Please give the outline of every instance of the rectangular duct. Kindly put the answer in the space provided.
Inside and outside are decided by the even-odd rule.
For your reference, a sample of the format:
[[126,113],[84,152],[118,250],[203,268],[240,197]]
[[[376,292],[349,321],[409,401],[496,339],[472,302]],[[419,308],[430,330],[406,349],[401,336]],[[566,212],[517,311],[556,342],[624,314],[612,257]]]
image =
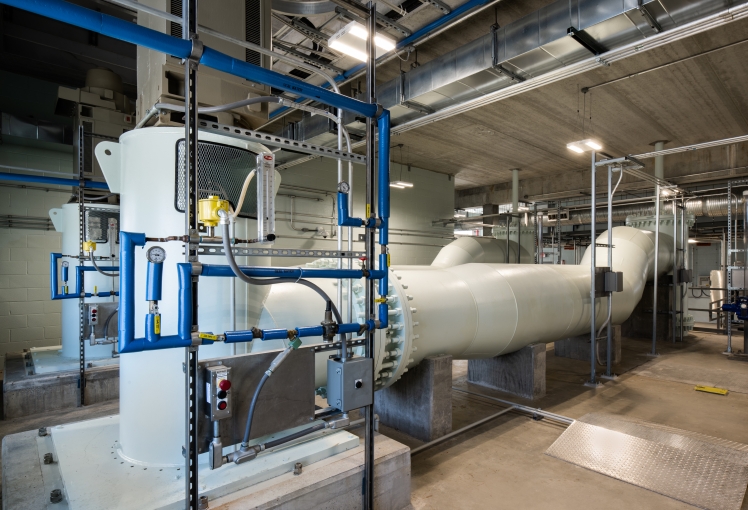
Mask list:
[[[727,0],[559,0],[547,6],[409,71],[378,87],[378,101],[391,112],[392,121],[395,126],[437,111],[496,91],[522,80],[536,77],[590,57],[590,51],[569,35],[571,27],[602,48],[607,50],[650,37],[658,32],[649,20],[654,20],[663,31],[728,8],[732,2]],[[312,117],[301,120],[292,130],[294,138],[320,144],[335,142],[330,123],[322,123]]]

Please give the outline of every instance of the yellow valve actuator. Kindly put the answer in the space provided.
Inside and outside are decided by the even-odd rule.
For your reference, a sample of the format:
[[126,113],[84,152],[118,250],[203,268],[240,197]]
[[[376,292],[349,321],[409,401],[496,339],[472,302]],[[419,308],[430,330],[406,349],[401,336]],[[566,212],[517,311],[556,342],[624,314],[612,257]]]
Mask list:
[[200,199],[198,205],[198,213],[199,221],[210,227],[214,227],[218,225],[220,221],[220,217],[217,212],[221,210],[228,212],[229,210],[229,203],[227,200],[223,200],[216,196],[212,195],[205,199]]
[[83,243],[83,253],[92,252],[96,250],[96,243],[92,241],[87,241]]

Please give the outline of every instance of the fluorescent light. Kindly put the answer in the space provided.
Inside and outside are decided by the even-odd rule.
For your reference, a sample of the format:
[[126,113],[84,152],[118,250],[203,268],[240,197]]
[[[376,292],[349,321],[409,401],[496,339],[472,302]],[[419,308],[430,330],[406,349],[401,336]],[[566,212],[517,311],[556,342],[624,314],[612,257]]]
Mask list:
[[405,181],[393,181],[392,183],[391,181],[391,186],[402,188],[411,188],[415,185],[413,183]]
[[587,139],[578,141],[567,144],[567,148],[575,152],[580,154],[592,150],[596,151],[602,149],[602,145],[596,141],[592,139]]
[[690,239],[689,238],[688,243],[693,244],[700,242],[695,239]]
[[[354,21],[349,23],[329,38],[328,43],[330,47],[363,62],[367,61],[367,52],[366,41],[369,35],[367,29],[360,23]],[[375,34],[374,38],[376,58],[394,49],[397,42],[381,34]]]
[[395,182],[391,182],[390,185],[390,187],[399,189],[403,189],[406,187],[400,185]]

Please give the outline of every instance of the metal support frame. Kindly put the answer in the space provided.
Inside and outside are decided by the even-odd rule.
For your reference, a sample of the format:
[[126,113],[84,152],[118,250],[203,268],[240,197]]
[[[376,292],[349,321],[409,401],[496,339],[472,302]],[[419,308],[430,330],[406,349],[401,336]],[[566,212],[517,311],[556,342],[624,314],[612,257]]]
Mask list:
[[[185,72],[185,182],[185,233],[189,238],[198,233],[198,175],[197,160],[198,140],[197,69],[200,56],[194,54],[199,44],[197,40],[197,0],[187,0],[182,3],[182,38],[193,42],[193,54],[184,60]],[[198,458],[198,429],[197,424],[198,414],[197,389],[198,347],[186,347],[185,352],[184,372],[185,376],[185,445],[184,449],[185,465],[185,509],[197,510],[199,503]],[[192,320],[191,331],[198,331],[198,279],[194,275],[191,280],[192,292],[192,301],[191,306]],[[197,244],[188,243],[185,250],[185,259],[186,263],[197,262]]]
[[[362,509],[367,510],[374,510],[374,437],[375,431],[374,400],[372,395],[371,404],[365,407],[364,461],[363,496]],[[365,188],[367,221],[375,220],[375,187],[376,183],[375,170],[375,135],[377,127],[376,120],[372,118],[366,118],[366,183]],[[366,86],[368,103],[376,104],[376,50],[374,42],[374,35],[377,29],[376,3],[371,1],[367,3],[368,17],[368,31],[370,35],[367,40]],[[365,302],[367,320],[373,319],[375,311],[375,284],[374,280],[367,280]],[[375,262],[375,230],[367,227],[365,237],[365,249],[367,257],[367,262],[372,268]],[[366,332],[365,357],[374,358],[376,332],[371,329]],[[374,389],[373,373],[369,388]]]
[[652,350],[647,356],[654,357],[659,356],[656,349],[657,333],[657,315],[658,303],[659,255],[659,241],[660,219],[660,196],[661,192],[659,182],[655,186],[655,243],[654,266],[653,297],[653,315],[652,338]]
[[[725,257],[725,266],[727,281],[727,289],[726,302],[732,302],[736,294],[745,294],[746,288],[745,280],[742,286],[733,286],[732,269],[746,269],[746,265],[738,266],[735,260],[735,254],[740,252],[744,253],[744,260],[748,260],[748,246],[746,246],[746,215],[748,211],[744,211],[743,219],[744,239],[744,244],[743,249],[737,249],[736,243],[737,239],[737,217],[735,217],[733,222],[733,211],[732,207],[733,193],[732,189],[734,185],[748,183],[748,179],[737,179],[728,181],[727,186],[727,193],[728,207]],[[727,347],[724,353],[728,355],[730,359],[744,359],[748,348],[748,342],[744,341],[744,347],[743,351],[735,352],[732,347],[732,323],[734,319],[733,313],[728,312],[725,317],[727,334]],[[737,196],[735,199],[736,209],[735,214],[737,214]],[[747,326],[744,322],[744,328]]]
[[[608,192],[607,197],[608,234],[607,247],[608,258],[607,265],[610,271],[614,271],[613,267],[612,220],[612,209],[613,195],[612,182],[613,166],[608,166],[607,185]],[[618,377],[612,371],[612,353],[613,349],[612,334],[613,330],[612,321],[612,293],[608,293],[607,312],[609,320],[607,326],[607,341],[606,364],[606,371],[603,377],[607,380],[613,380]],[[623,168],[618,170],[623,172]]]
[[590,315],[591,347],[591,358],[590,379],[584,385],[595,389],[601,385],[596,379],[596,338],[597,334],[596,327],[596,294],[595,290],[596,270],[596,214],[593,213],[596,211],[596,152],[592,150],[591,155],[591,193],[590,191],[592,218],[590,236],[591,240],[590,295]]
[[[79,183],[77,196],[79,220],[79,265],[83,265],[85,260],[83,248],[83,244],[85,241],[85,216],[84,193],[84,148],[85,144],[84,137],[84,126],[78,119],[77,124],[77,157],[78,175]],[[84,297],[80,295],[79,300],[79,406],[85,406],[86,371],[84,330],[85,312]],[[81,270],[80,275],[80,288],[85,293],[85,285],[84,274]]]
[[673,229],[673,253],[672,276],[671,282],[672,292],[671,316],[672,320],[671,325],[671,342],[676,343],[676,322],[678,310],[677,302],[678,286],[677,282],[679,263],[679,253],[678,232],[677,195],[674,195],[672,199]]
[[560,217],[561,213],[560,201],[557,201],[556,204],[557,208],[556,221],[556,230],[555,234],[556,240],[556,255],[554,263],[560,265],[561,263],[561,251],[560,247],[561,237],[561,221]]

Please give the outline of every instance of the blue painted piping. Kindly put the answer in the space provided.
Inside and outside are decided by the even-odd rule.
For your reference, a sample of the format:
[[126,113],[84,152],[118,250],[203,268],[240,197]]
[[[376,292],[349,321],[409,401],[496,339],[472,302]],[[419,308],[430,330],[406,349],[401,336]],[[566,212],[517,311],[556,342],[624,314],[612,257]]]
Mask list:
[[338,192],[337,197],[338,221],[338,226],[362,227],[366,223],[361,218],[357,218],[349,216],[348,197],[347,193]]
[[[77,187],[80,185],[80,181],[76,179],[69,179],[32,175],[0,172],[0,180],[7,181],[15,181],[37,183],[45,184]],[[84,180],[84,188],[110,190],[106,183],[88,180]],[[0,0],[1,4],[5,0]]]
[[186,263],[177,264],[179,284],[178,299],[178,335],[162,336],[154,341],[150,341],[145,338],[134,339],[135,321],[135,248],[145,246],[145,235],[136,233],[120,232],[120,288],[121,296],[119,308],[119,353],[126,353],[177,347],[187,347],[192,344],[191,335],[191,306],[192,298],[191,277],[192,269],[190,264]]
[[[148,28],[60,0],[0,0],[0,2],[46,17],[54,19],[117,39],[181,58],[188,58],[192,50],[192,42],[176,38]],[[377,105],[366,103],[299,80],[231,57],[205,46],[200,64],[258,83],[281,89],[303,97],[372,118],[377,115]]]
[[146,280],[146,301],[160,301],[162,298],[162,285],[163,263],[154,263],[148,260]]
[[[63,292],[59,292],[58,283],[58,262],[62,257],[62,253],[50,253],[50,278],[51,300],[71,299],[75,299],[83,297],[102,297],[119,296],[119,292],[109,292],[87,293],[83,292],[82,283],[82,273],[97,271],[95,267],[79,265],[75,267],[76,279],[75,287],[73,292],[67,292],[65,288]],[[99,268],[104,271],[118,271],[120,267],[114,266],[100,266]],[[63,267],[62,276],[63,282],[67,283],[68,279],[68,268]]]

